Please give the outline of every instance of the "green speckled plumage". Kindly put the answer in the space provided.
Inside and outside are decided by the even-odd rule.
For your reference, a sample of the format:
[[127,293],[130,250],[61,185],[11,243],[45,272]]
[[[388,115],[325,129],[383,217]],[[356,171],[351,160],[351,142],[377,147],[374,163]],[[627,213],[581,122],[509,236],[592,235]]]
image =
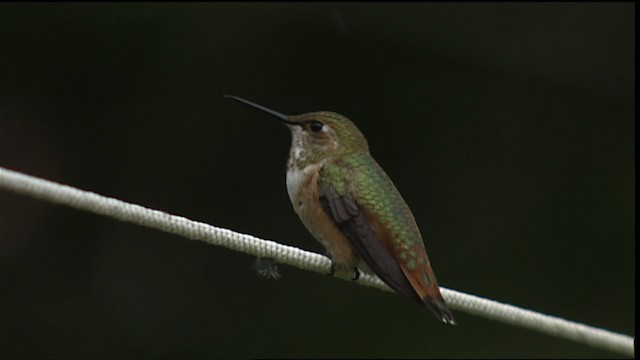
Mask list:
[[[345,195],[351,190],[356,201],[367,213],[374,214],[378,220],[393,240],[391,245],[398,254],[409,254],[409,249],[417,245],[423,247],[423,241],[413,216],[411,212],[395,186],[381,167],[368,153],[357,153],[345,155],[327,162],[321,169],[319,181],[330,183],[340,195]],[[414,255],[409,258],[415,258],[418,254],[414,251]]]

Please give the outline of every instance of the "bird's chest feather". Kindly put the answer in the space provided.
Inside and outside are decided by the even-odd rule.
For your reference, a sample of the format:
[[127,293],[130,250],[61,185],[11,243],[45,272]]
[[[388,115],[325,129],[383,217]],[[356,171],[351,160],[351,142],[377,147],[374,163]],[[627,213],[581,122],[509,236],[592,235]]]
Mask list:
[[320,203],[318,188],[319,171],[323,164],[316,164],[314,165],[309,165],[301,169],[294,166],[289,169],[287,173],[287,188],[291,202],[295,211],[302,221],[305,226],[314,236],[329,252],[333,260],[338,264],[347,264],[354,261],[354,256],[352,248],[345,236],[340,231],[336,225],[325,212]]
[[300,169],[296,166],[293,166],[287,171],[286,182],[288,194],[291,202],[297,214],[299,214],[304,208],[309,206],[309,202],[318,198],[317,185],[318,172],[321,167],[321,164],[313,164]]

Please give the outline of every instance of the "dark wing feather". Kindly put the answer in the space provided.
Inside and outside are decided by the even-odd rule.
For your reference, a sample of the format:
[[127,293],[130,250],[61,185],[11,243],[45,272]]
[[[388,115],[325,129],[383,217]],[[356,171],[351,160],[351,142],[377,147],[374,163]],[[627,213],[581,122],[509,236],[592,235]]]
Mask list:
[[332,185],[322,182],[319,185],[320,202],[324,210],[346,237],[356,252],[379,278],[399,294],[420,304],[424,303],[405,276],[396,259],[378,238],[373,230],[369,220],[350,194],[340,195]]

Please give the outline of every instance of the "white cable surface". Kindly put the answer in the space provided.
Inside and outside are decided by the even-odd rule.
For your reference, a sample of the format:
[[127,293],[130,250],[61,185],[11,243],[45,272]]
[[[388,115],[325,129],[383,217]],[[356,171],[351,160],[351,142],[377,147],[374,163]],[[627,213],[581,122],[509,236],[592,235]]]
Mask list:
[[[129,203],[24,174],[0,167],[0,187],[17,193],[103,215],[215,245],[222,246],[249,254],[273,259],[278,263],[288,264],[299,268],[325,274],[329,272],[331,262],[325,256],[225,229]],[[629,356],[634,356],[633,337],[593,327],[486,299],[454,290],[441,288],[443,297],[452,308],[495,320],[583,343],[592,346],[606,349]],[[391,291],[379,278],[362,273],[357,282],[363,285]]]

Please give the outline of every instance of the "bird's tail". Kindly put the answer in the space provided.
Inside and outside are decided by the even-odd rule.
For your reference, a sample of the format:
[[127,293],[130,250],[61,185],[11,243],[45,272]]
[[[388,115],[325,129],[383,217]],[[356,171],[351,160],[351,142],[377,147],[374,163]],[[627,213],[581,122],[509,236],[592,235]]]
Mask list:
[[442,297],[439,293],[435,296],[424,297],[423,300],[425,304],[436,316],[439,319],[446,324],[455,325],[456,323],[455,319],[452,313],[446,304]]

